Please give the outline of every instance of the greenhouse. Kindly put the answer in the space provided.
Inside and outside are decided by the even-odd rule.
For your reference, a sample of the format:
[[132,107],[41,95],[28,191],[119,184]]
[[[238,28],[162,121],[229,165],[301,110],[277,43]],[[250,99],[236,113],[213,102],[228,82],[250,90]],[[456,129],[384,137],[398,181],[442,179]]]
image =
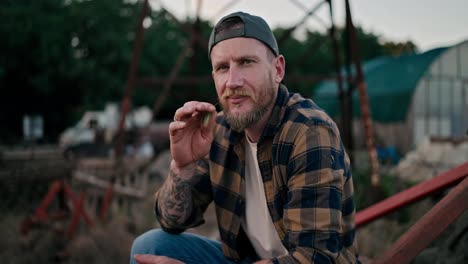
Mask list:
[[430,66],[430,67],[424,75],[418,82],[412,102],[413,108],[413,137],[416,144],[422,140],[425,136],[432,136],[460,138],[468,133],[468,40],[462,43],[448,49],[439,56]]
[[[432,137],[457,139],[466,136],[468,128],[468,40],[452,47],[437,48],[420,54],[409,54],[396,57],[380,57],[364,63],[363,68],[374,127],[377,145],[395,146],[400,152],[404,153],[413,148],[425,138]],[[338,89],[335,81],[325,81],[320,84],[312,98],[329,114],[338,121],[340,114],[340,106],[338,98]],[[352,97],[353,110],[353,117],[354,139],[358,147],[364,144],[362,126],[360,121],[359,99],[355,90]]]

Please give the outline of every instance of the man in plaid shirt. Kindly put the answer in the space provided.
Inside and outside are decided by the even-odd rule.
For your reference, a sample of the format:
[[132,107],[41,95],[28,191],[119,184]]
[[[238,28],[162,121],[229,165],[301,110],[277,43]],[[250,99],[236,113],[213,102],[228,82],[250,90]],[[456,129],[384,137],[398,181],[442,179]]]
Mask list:
[[[268,25],[262,18],[241,12],[236,12],[221,19],[212,31],[209,43],[209,56],[213,69],[212,74],[222,111],[217,114],[215,106],[209,103],[192,101],[177,110],[169,127],[172,158],[169,175],[164,184],[155,196],[155,213],[163,229],[152,230],[137,238],[132,248],[132,263],[268,263],[358,263],[355,234],[353,184],[348,155],[345,151],[337,127],[330,117],[311,100],[290,92],[282,82],[285,71],[285,59],[279,52],[276,40]],[[203,213],[213,200],[215,204],[221,241],[214,241],[207,238],[182,232],[187,229],[204,223]]]

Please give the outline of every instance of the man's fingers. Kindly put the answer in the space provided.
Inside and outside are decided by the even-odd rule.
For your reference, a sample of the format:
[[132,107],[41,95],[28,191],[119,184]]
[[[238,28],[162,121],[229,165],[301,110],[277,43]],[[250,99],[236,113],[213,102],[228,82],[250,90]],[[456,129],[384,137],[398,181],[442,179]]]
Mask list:
[[188,107],[197,108],[197,110],[207,111],[211,111],[211,109],[214,109],[214,105],[210,103],[206,102],[190,101],[188,102],[186,102],[183,107]]
[[186,102],[181,108],[177,109],[176,113],[175,114],[175,120],[179,120],[180,121],[193,116],[193,115],[197,110],[197,105],[201,104],[201,102],[195,101],[189,101],[191,102]]
[[157,264],[158,262],[158,256],[151,255],[147,254],[137,254],[132,257],[140,264]]
[[195,106],[196,110],[200,112],[212,112],[216,111],[216,109],[214,105],[210,103],[205,102],[201,102]]
[[185,120],[194,116],[198,116],[200,112],[215,112],[216,110],[215,106],[209,103],[205,102],[203,102],[191,101],[184,104],[184,106],[180,108],[175,112],[174,119],[176,121],[185,121]]
[[163,256],[159,256],[147,254],[136,254],[132,257],[140,264],[180,264],[184,262],[178,261],[178,260]]
[[184,129],[187,125],[187,123],[183,121],[174,121],[176,122],[171,122],[169,125],[169,130],[170,136],[175,136],[178,130]]

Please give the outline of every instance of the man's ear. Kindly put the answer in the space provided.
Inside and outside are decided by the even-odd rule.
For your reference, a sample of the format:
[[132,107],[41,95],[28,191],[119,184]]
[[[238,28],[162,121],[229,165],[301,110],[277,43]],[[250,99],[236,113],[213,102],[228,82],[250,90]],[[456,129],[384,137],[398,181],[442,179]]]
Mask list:
[[285,59],[283,55],[279,55],[274,59],[275,75],[275,82],[279,84],[283,79],[285,74]]

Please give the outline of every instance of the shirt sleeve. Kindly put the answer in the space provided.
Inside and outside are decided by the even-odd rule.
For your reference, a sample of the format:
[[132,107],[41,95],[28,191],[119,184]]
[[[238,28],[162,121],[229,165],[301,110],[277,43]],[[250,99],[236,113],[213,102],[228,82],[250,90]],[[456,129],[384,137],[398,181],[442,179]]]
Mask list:
[[192,192],[193,210],[191,215],[185,223],[181,225],[176,226],[169,224],[163,216],[159,211],[158,206],[158,202],[160,194],[160,189],[155,193],[154,212],[159,223],[164,231],[175,234],[183,232],[187,229],[201,225],[205,222],[203,215],[213,198],[212,197],[211,187],[208,166],[208,158],[199,161],[197,167],[196,174],[199,174],[194,177],[200,177],[200,181],[192,187]]
[[[287,202],[283,216],[283,221],[286,230],[285,241],[289,254],[273,259],[273,263],[349,263],[351,256],[343,256],[340,252],[344,246],[343,244],[346,221],[347,216],[343,216],[343,206],[348,198],[353,199],[351,190],[344,185],[352,184],[349,161],[342,145],[336,126],[323,122],[318,124],[311,119],[300,127],[295,137],[293,147],[287,168],[288,184]],[[354,206],[350,212],[352,224],[350,228],[354,236]]]

